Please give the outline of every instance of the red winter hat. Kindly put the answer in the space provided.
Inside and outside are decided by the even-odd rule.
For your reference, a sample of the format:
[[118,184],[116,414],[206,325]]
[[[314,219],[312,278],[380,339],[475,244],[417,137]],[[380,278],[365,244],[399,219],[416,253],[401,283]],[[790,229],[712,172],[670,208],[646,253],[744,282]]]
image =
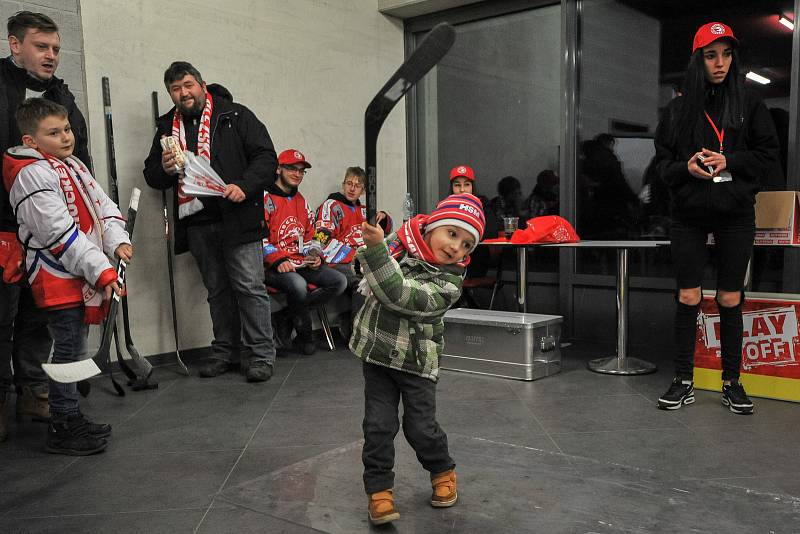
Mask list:
[[475,238],[475,246],[480,242],[485,226],[485,218],[481,201],[473,195],[466,193],[448,196],[438,203],[436,208],[428,217],[426,222],[425,233],[441,226],[449,225],[461,228],[469,232]]
[[475,177],[473,169],[469,166],[465,165],[459,165],[451,169],[449,177],[450,181],[452,181],[458,177],[464,177],[473,182],[475,181]]
[[300,163],[304,165],[307,168],[312,168],[311,164],[307,162],[305,156],[299,151],[295,149],[288,149],[281,152],[278,156],[278,165],[292,165]]
[[699,49],[707,46],[718,39],[725,38],[729,38],[736,46],[740,41],[735,37],[731,28],[725,24],[720,22],[710,22],[700,27],[695,34],[693,42],[692,53]]

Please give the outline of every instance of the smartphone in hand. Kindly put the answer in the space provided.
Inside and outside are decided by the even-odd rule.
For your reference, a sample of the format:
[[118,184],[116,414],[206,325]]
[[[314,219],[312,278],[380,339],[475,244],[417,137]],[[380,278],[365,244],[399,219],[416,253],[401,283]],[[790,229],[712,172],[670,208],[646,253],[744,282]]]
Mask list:
[[[698,154],[697,159],[703,164],[706,158],[703,154]],[[713,166],[707,165],[705,165],[705,166],[709,173],[713,175],[714,171],[714,170]]]

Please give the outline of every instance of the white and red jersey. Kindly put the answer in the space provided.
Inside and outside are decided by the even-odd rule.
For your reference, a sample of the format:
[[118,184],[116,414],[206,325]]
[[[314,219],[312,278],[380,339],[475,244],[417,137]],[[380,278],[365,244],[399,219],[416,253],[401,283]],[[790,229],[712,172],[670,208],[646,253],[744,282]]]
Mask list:
[[[315,238],[323,245],[323,256],[326,262],[332,264],[352,262],[355,257],[356,249],[364,244],[361,225],[366,219],[366,207],[358,200],[351,202],[342,193],[338,192],[330,195],[319,207],[317,211],[315,226],[316,231]],[[391,232],[391,220],[387,213],[385,218],[379,223],[386,233]]]
[[292,194],[288,194],[283,191],[275,184],[271,184],[264,193],[264,205],[265,219],[268,233],[267,238],[263,239],[263,252],[264,262],[267,267],[273,268],[285,261],[289,261],[297,267],[302,267],[305,257],[301,250],[301,244],[309,244],[314,238],[314,214],[310,209],[304,197],[297,190]]
[[102,297],[95,292],[118,278],[109,258],[120,244],[130,243],[123,219],[118,208],[92,177],[82,162],[73,156],[55,165],[63,171],[62,176],[48,160],[34,149],[25,147],[13,147],[5,154],[3,164],[4,184],[7,190],[19,224],[19,235],[26,248],[25,263],[26,273],[37,306],[41,308],[60,309],[85,305],[85,322],[100,322],[104,314],[101,308]]

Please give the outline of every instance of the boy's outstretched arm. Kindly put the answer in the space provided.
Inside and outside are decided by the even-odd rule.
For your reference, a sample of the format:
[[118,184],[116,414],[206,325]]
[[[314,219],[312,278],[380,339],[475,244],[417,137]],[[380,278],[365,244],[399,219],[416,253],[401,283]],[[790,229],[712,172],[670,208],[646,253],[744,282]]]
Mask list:
[[406,278],[396,260],[390,256],[388,249],[383,240],[383,230],[378,226],[372,226],[365,222],[361,226],[366,247],[359,249],[358,256],[366,279],[374,295],[382,304],[398,314],[419,318],[441,315],[457,301],[461,294],[461,278],[456,275],[447,275],[428,282],[423,282]]

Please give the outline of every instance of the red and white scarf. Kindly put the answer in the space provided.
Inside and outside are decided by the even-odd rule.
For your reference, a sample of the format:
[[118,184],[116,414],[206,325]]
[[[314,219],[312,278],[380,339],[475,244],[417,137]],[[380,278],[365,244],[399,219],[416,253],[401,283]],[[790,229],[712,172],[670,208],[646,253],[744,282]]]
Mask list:
[[[83,180],[84,176],[92,177],[87,168],[73,158],[69,158],[64,162],[45,153],[44,157],[59,176],[59,183],[63,192],[68,210],[78,228],[94,245],[103,250],[103,225],[97,208],[102,202],[93,180]],[[102,292],[98,291],[91,283],[85,280],[82,291],[85,310],[84,317],[85,324],[98,324],[102,322],[106,314],[108,306],[108,301],[104,301]]]
[[[197,156],[204,157],[210,164],[210,127],[213,108],[213,100],[211,94],[206,92],[205,99],[205,103],[198,129],[197,150]],[[178,186],[178,218],[182,219],[203,210],[203,205],[201,201],[195,197],[184,194],[182,185]],[[177,105],[173,116],[172,129],[172,136],[179,140],[181,150],[186,150],[185,132],[181,113]]]
[[[389,249],[392,256],[396,258],[406,251],[413,257],[420,259],[428,263],[435,265],[440,264],[424,239],[424,231],[429,215],[420,214],[403,223],[397,232],[398,241],[389,244]],[[469,264],[469,255],[465,260],[456,264],[458,266],[464,268]]]

